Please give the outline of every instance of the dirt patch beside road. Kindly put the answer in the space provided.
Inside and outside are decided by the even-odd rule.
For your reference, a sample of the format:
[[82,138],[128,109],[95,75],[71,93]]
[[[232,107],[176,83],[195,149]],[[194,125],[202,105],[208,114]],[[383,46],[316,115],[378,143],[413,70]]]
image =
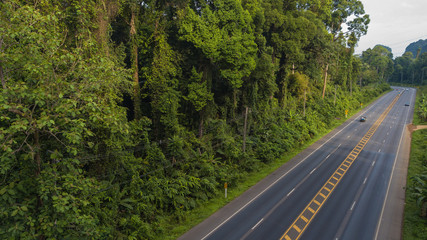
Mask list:
[[408,125],[408,130],[412,133],[414,131],[422,129],[426,129],[427,127],[427,125],[418,125],[408,124],[407,127]]

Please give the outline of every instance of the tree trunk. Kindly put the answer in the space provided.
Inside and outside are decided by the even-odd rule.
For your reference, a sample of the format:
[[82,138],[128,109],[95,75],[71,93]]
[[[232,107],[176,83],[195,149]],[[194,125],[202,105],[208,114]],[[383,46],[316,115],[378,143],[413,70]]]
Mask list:
[[324,84],[323,88],[322,99],[324,99],[325,95],[327,81],[328,69],[328,63],[326,66],[325,73]]
[[202,111],[204,110],[200,111],[200,115],[199,130],[199,138],[200,140],[203,136],[203,129],[204,123]]
[[233,115],[233,119],[234,121],[236,117],[237,103],[237,89],[235,88],[233,88],[233,109],[232,113]]
[[34,150],[33,148],[34,154],[34,159],[37,167],[35,175],[38,176],[40,175],[41,171],[41,164],[40,147],[40,141],[39,132],[36,128],[34,135]]
[[306,115],[306,93],[307,89],[304,89],[304,99],[303,114],[304,118]]
[[97,4],[98,8],[97,21],[97,26],[98,28],[96,32],[97,40],[100,44],[103,51],[108,57],[110,53],[110,52],[108,44],[109,40],[108,27],[109,29],[111,19],[116,15],[119,8],[118,3],[117,1],[111,0],[100,0]]
[[247,127],[247,123],[248,111],[248,107],[246,107],[245,110],[244,124],[243,135],[243,152],[245,152],[246,148],[246,141]]
[[335,89],[334,100],[334,106],[336,103],[336,97],[337,89],[337,85],[335,85]]
[[[134,118],[136,119],[140,119],[142,114],[141,113],[141,107],[140,90],[139,81],[138,60],[138,49],[137,42],[136,37],[137,39],[136,24],[136,10],[132,9],[130,25],[131,51],[131,57],[132,65],[133,77],[134,89],[133,93],[134,109]],[[137,7],[132,7],[135,8]]]
[[6,84],[4,76],[2,63],[0,59],[0,76],[1,82],[3,89],[6,89]]

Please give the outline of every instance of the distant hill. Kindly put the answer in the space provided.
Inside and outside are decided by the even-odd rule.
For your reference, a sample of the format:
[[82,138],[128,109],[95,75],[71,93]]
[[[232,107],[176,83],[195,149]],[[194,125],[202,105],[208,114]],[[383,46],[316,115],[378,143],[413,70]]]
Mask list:
[[421,49],[420,55],[422,53],[427,52],[427,39],[424,40],[419,40],[416,42],[414,42],[407,46],[407,49],[406,47],[405,52],[412,52],[414,57],[414,59],[417,55],[418,49]]

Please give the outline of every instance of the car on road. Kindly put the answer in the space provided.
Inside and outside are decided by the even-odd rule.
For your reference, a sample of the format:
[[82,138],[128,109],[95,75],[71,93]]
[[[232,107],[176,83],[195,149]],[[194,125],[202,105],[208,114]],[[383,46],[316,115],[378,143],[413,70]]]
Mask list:
[[410,104],[409,103],[405,103],[405,106],[410,106]]
[[364,116],[363,116],[360,118],[360,122],[365,122],[366,121],[366,117]]

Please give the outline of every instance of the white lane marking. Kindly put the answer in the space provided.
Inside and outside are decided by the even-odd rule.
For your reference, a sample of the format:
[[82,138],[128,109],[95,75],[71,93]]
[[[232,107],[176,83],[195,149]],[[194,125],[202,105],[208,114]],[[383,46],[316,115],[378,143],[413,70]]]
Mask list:
[[354,201],[350,209],[352,211],[356,203],[356,201]]
[[[398,147],[395,157],[392,171],[390,176],[387,191],[384,200],[382,208],[381,214],[378,221],[377,226],[376,232],[374,240],[376,240],[378,239],[379,229],[380,229],[383,216],[390,188],[396,164],[400,149],[402,140],[403,138],[405,127],[403,127],[401,132],[401,136]],[[405,120],[405,124],[408,120],[409,112],[409,108],[408,108]],[[413,105],[414,97],[412,93],[411,94],[411,103],[409,104]]]
[[367,176],[364,180],[363,184],[366,184],[367,178]]
[[314,168],[309,174],[310,175],[318,168]]
[[381,149],[379,149],[378,152],[381,152]]
[[252,231],[253,230],[265,219],[263,217],[257,224],[252,227]]
[[373,167],[376,161],[373,161],[372,164]]
[[[316,149],[314,150],[308,155],[293,167],[272,183],[248,202],[240,208],[216,227],[204,236],[201,240],[204,240],[219,228],[227,222],[245,208],[265,192],[268,190],[290,172],[292,171],[302,163],[313,154],[321,148],[332,139],[334,139],[336,135],[337,135],[353,123],[352,121],[349,121],[347,125],[337,132],[322,144]],[[377,104],[379,103],[378,99],[377,101],[373,102],[368,109],[367,109],[356,118],[359,118],[365,114],[365,113],[371,109]],[[340,143],[340,145],[338,147],[342,145]]]
[[288,196],[292,194],[294,192],[295,188],[291,190],[287,195]]

